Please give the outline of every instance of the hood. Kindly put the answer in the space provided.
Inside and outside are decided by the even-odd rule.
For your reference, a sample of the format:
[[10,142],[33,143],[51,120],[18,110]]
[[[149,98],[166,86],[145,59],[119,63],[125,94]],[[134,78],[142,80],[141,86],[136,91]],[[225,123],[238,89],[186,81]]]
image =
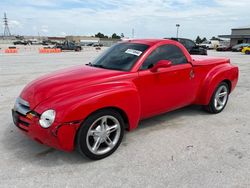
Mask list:
[[48,74],[37,79],[28,84],[23,90],[21,94],[21,98],[29,102],[31,109],[33,109],[41,102],[47,99],[52,96],[53,96],[67,92],[94,84],[105,82],[109,79],[122,75],[126,74],[126,72],[111,70],[93,67],[87,66],[79,66],[65,69]]

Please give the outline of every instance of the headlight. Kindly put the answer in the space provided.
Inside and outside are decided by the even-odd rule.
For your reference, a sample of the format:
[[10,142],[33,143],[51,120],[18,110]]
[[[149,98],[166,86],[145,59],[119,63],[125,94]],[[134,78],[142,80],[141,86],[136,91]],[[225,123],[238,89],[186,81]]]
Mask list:
[[55,111],[50,109],[51,110],[44,111],[40,117],[39,124],[42,126],[40,127],[46,128],[50,127],[54,121],[55,119],[56,113]]

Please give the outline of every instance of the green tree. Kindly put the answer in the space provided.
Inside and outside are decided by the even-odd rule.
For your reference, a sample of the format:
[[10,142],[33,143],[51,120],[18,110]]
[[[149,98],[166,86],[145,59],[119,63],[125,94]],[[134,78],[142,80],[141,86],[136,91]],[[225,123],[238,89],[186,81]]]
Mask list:
[[113,39],[120,39],[121,37],[115,33],[113,33],[111,37]]
[[107,36],[102,33],[98,32],[99,33],[95,34],[95,37],[102,38],[108,38],[108,36]]
[[198,35],[195,41],[197,44],[200,44],[202,41],[200,37]]
[[207,41],[206,37],[204,37],[201,41],[202,44],[204,42]]
[[125,37],[123,32],[122,34],[121,32],[121,38],[124,38]]

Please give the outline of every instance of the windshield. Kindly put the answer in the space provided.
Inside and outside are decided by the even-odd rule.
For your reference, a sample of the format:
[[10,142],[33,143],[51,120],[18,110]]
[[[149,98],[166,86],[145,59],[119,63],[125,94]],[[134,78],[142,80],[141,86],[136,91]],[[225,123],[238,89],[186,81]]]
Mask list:
[[107,69],[120,70],[125,71],[129,71],[133,66],[139,58],[146,50],[149,46],[144,44],[130,43],[119,43],[114,45],[98,57],[94,62],[89,65],[93,66]]

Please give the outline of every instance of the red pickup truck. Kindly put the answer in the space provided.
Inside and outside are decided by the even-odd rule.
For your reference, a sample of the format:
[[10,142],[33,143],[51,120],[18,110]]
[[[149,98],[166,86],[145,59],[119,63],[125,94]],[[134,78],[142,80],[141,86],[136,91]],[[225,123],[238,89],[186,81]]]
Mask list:
[[230,63],[230,59],[204,56],[190,56],[185,47],[178,42],[172,40],[158,39],[124,41],[113,46],[91,63],[55,72],[36,79],[25,87],[17,99],[12,112],[14,122],[17,127],[33,139],[43,144],[66,151],[71,151],[76,147],[84,155],[92,159],[101,159],[113,153],[121,143],[125,129],[130,131],[136,128],[140,120],[192,104],[202,105],[211,113],[219,113],[225,108],[229,95],[235,87],[238,80],[238,68]]

